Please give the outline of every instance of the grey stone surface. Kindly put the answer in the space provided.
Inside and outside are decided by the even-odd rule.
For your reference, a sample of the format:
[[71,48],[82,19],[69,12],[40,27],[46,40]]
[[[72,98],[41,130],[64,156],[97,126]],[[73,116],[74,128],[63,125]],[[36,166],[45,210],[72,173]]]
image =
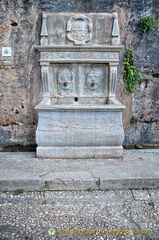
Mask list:
[[[27,191],[32,190],[43,190],[45,183],[49,183],[49,190],[87,190],[87,188],[104,190],[111,189],[121,189],[138,188],[142,189],[151,188],[157,188],[159,184],[159,165],[158,161],[159,149],[149,150],[124,150],[123,157],[116,159],[117,158],[95,159],[96,158],[88,159],[45,159],[37,158],[35,153],[21,152],[15,152],[11,153],[3,152],[0,153],[0,166],[1,170],[0,181],[0,190],[14,190],[18,188],[22,188]],[[140,199],[140,196],[135,195],[135,190],[134,192],[134,198]],[[152,191],[152,197],[156,193]]]
[[37,156],[43,158],[50,158],[57,159],[55,158],[67,159],[71,159],[77,158],[82,159],[89,158],[87,159],[96,158],[94,159],[101,158],[108,158],[121,157],[123,153],[123,149],[122,146],[105,146],[86,146],[88,147],[80,146],[60,146],[62,147],[54,146],[38,146],[37,149]]
[[[39,111],[39,120],[37,132],[37,143],[40,147],[46,146],[50,147],[55,146],[61,147],[62,146],[80,147],[82,152],[82,147],[89,148],[89,146],[93,146],[89,153],[91,157],[91,151],[95,152],[95,149],[99,147],[104,148],[109,146],[116,147],[120,146],[124,138],[123,134],[124,135],[122,127],[122,116],[119,107],[119,111],[115,111],[112,104],[112,110],[107,109],[107,104],[104,109],[97,106],[95,110],[90,106],[83,108],[81,105],[79,110],[77,105],[77,107],[72,105],[72,109],[68,110],[68,107],[63,105],[63,110],[60,109],[60,105],[55,108],[51,105],[47,110],[47,106],[44,106],[44,109]],[[65,154],[65,149],[63,149],[63,154]],[[84,153],[84,149],[83,151],[82,156]]]
[[[1,213],[0,218],[0,239],[6,240],[21,240],[25,239],[40,240],[47,240],[51,239],[60,240],[112,240],[158,240],[159,226],[158,215],[159,217],[159,205],[158,201],[159,189],[151,189],[143,191],[141,190],[136,190],[136,196],[143,196],[135,199],[132,190],[118,190],[100,191],[96,190],[92,192],[84,191],[55,191],[29,192],[18,195],[14,195],[13,193],[6,193],[0,192],[0,209]],[[49,231],[50,226],[56,228],[56,234],[53,236],[49,236]]]
[[36,133],[37,151],[37,156],[44,158],[83,158],[120,157],[122,154],[122,145],[124,138],[124,134],[122,122],[122,112],[124,107],[121,103],[116,101],[115,91],[117,80],[117,67],[119,60],[119,53],[122,48],[120,44],[119,38],[118,14],[114,12],[113,13],[92,13],[80,14],[65,13],[53,14],[44,12],[43,16],[41,34],[41,45],[35,47],[40,53],[40,61],[43,89],[43,99],[35,108],[38,113],[38,124]]

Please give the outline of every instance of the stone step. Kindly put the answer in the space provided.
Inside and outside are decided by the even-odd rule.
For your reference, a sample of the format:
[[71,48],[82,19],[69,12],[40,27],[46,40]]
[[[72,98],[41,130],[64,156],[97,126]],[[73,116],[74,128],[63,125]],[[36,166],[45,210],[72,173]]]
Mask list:
[[157,188],[159,185],[159,149],[144,149],[140,150],[124,150],[123,156],[120,158],[94,159],[48,159],[36,158],[36,152],[0,152],[0,167],[1,171],[0,178],[0,190],[5,190],[12,191],[16,189],[24,189],[24,191],[32,191],[36,190],[41,191],[45,189],[50,190],[87,190],[91,191],[97,189],[103,190],[114,189],[121,189],[138,188],[142,189],[149,188]]

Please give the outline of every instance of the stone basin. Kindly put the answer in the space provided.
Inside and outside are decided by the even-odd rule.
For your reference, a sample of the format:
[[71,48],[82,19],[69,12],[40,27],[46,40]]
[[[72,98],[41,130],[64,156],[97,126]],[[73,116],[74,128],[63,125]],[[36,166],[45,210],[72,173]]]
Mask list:
[[122,144],[124,139],[124,135],[122,123],[122,112],[125,107],[116,99],[109,100],[109,104],[87,104],[83,105],[76,102],[73,104],[61,104],[53,105],[50,103],[50,99],[44,99],[39,105],[35,106],[39,116],[36,139],[38,145],[37,150],[37,157],[54,158],[89,158],[120,157],[123,151]]

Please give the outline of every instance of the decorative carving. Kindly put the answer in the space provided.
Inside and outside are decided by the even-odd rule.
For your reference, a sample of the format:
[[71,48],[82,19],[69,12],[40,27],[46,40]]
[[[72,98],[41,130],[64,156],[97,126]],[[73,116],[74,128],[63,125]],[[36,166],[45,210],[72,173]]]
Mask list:
[[85,84],[89,90],[94,90],[98,89],[101,83],[102,79],[102,71],[100,70],[92,70],[90,71],[89,71],[87,75]]
[[118,52],[104,52],[106,51],[100,52],[95,52],[90,51],[84,52],[67,52],[53,51],[51,52],[41,52],[41,60],[56,60],[54,61],[61,60],[66,60],[64,61],[75,59],[75,60],[82,59],[83,61],[88,60],[95,60],[99,61],[104,60],[102,61],[108,60],[112,60],[110,59],[117,60],[118,60],[119,56]]
[[110,66],[110,81],[109,85],[110,83],[109,90],[110,88],[109,92],[109,96],[111,97],[115,97],[115,93],[117,78],[117,66]]
[[58,85],[61,89],[66,90],[68,90],[72,88],[73,82],[73,74],[68,70],[66,69],[64,70],[58,74]]
[[73,41],[74,45],[83,45],[87,42],[92,38],[92,32],[91,34],[93,27],[92,22],[87,16],[83,15],[76,15],[72,17],[68,20],[67,27],[67,38],[71,41]]
[[42,68],[42,78],[43,88],[43,92],[44,94],[48,94],[49,93],[48,82],[48,72],[47,68],[43,67]]

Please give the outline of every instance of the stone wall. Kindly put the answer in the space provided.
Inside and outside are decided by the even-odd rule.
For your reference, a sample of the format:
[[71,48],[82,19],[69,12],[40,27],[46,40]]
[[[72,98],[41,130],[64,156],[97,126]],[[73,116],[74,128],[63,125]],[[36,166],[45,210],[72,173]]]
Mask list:
[[[12,50],[12,57],[2,57],[0,49],[0,55],[1,59],[0,66],[0,145],[7,146],[19,144],[24,145],[35,144],[35,132],[37,121],[37,115],[33,107],[41,100],[42,94],[42,87],[39,64],[38,62],[39,58],[38,54],[32,46],[39,45],[41,24],[41,15],[43,11],[54,12],[108,12],[113,9],[118,10],[120,27],[121,41],[125,47],[122,51],[118,74],[117,97],[126,107],[123,116],[123,120],[125,132],[125,138],[124,145],[159,145],[159,86],[158,82],[159,78],[159,24],[157,23],[151,33],[143,34],[140,29],[139,21],[145,14],[149,14],[153,16],[156,22],[158,22],[159,14],[159,0],[144,0],[140,1],[136,0],[119,1],[115,0],[53,0],[2,0],[0,7],[0,48],[3,46],[11,46]],[[135,50],[134,58],[137,70],[141,72],[144,81],[140,86],[136,85],[135,91],[131,93],[126,90],[124,86],[124,82],[122,77],[124,53],[126,48],[131,48]],[[153,81],[149,81],[150,77]]]

